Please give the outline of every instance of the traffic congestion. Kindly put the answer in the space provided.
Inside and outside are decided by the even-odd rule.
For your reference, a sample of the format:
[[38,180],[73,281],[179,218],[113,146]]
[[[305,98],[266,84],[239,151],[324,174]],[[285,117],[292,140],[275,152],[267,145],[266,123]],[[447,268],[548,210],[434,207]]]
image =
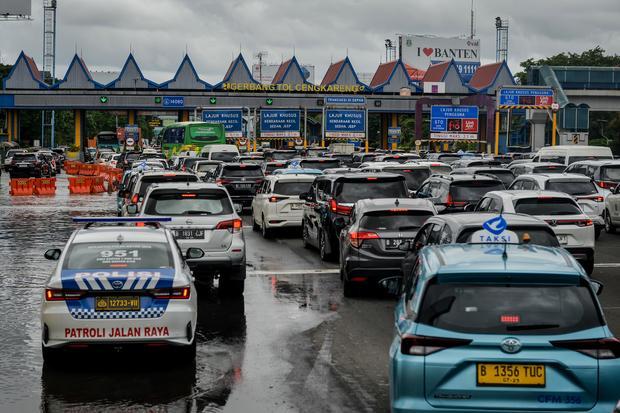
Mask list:
[[[13,271],[38,272],[33,283],[10,276],[4,287],[10,293],[18,280],[27,292],[17,294],[25,309],[16,306],[3,315],[9,326],[27,322],[29,356],[43,361],[41,404],[52,410],[81,410],[151,408],[191,411],[218,409],[269,411],[308,410],[422,412],[483,411],[487,412],[560,411],[613,412],[620,398],[620,341],[613,335],[620,327],[617,230],[620,224],[620,161],[603,148],[558,146],[527,154],[513,153],[501,157],[471,152],[429,153],[363,149],[350,144],[292,149],[261,148],[251,153],[230,144],[207,144],[202,147],[123,147],[119,153],[100,148],[78,166],[65,159],[63,149],[14,149],[5,154],[1,224],[10,235],[0,245],[33,237],[37,241],[21,256],[8,258],[7,267]],[[71,176],[85,165],[105,172],[105,193],[71,195]],[[52,197],[8,195],[9,181],[53,177],[58,192]],[[144,393],[114,387],[147,380],[152,373],[154,390],[162,393],[153,404]],[[2,379],[9,397],[25,410],[35,405],[20,399],[14,384]],[[35,210],[54,210],[48,230]],[[38,304],[38,320],[22,320],[18,312],[33,314]],[[84,392],[71,390],[74,381],[84,381]],[[18,384],[31,379],[31,373],[15,379]],[[24,357],[16,353],[4,368]],[[20,216],[25,227],[15,226],[14,217]]]

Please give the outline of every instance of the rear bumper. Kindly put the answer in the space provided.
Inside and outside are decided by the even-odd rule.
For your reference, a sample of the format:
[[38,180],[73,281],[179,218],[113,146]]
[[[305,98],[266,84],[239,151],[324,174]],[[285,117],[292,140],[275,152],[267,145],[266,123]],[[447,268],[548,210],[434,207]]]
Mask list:
[[583,261],[588,261],[593,259],[594,257],[594,249],[590,248],[568,247],[564,247],[567,251],[571,253],[576,260]]
[[402,276],[401,263],[402,265],[402,258],[398,259],[391,259],[373,260],[372,261],[361,260],[356,257],[346,257],[344,267],[345,273],[345,277],[349,280],[355,277],[361,277],[366,278],[365,284],[374,284],[388,277]]

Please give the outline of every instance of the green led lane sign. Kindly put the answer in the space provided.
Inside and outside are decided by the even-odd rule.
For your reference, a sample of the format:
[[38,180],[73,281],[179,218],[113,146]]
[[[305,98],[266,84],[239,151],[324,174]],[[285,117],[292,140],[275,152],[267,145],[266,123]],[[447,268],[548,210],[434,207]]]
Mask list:
[[161,104],[162,102],[162,98],[160,96],[156,96],[154,99],[154,103],[157,104]]
[[210,101],[209,99],[210,104],[216,104],[217,102],[217,98],[215,97],[210,97]]
[[266,105],[270,106],[273,105],[273,99],[271,98],[267,98],[266,101]]
[[107,96],[100,96],[99,100],[100,102],[100,103],[104,104],[108,103],[109,99]]

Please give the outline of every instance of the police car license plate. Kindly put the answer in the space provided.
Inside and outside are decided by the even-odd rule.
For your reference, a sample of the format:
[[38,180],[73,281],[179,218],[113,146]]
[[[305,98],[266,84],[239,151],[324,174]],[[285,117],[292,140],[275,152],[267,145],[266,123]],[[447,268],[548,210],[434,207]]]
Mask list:
[[204,230],[200,229],[178,229],[176,230],[172,230],[173,234],[174,235],[176,239],[203,239],[204,237]]
[[103,297],[95,297],[95,311],[140,311],[140,296],[105,296]]
[[568,236],[566,235],[557,235],[558,242],[563,245],[566,244],[568,244]]
[[535,387],[545,387],[546,383],[546,373],[545,366],[540,364],[505,364],[477,363],[477,386],[512,386]]

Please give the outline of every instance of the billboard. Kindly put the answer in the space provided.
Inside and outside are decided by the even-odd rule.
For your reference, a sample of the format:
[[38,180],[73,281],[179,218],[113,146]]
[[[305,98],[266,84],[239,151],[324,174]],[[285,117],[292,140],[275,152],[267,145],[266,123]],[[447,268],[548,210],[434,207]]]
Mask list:
[[300,110],[282,109],[261,109],[260,114],[260,134],[261,138],[297,137],[300,137]]
[[325,136],[333,138],[354,138],[363,139],[366,135],[366,117],[365,110],[326,109],[325,112]]
[[[271,84],[281,64],[262,64],[262,68],[260,64],[254,64],[252,67],[252,75],[254,79],[263,84]],[[301,67],[303,72],[304,72],[305,80],[311,83],[314,83],[315,75],[315,65],[303,65],[302,63]]]
[[406,35],[401,38],[401,51],[402,59],[405,63],[418,69],[426,70],[429,65],[454,59],[457,68],[461,76],[464,80],[469,81],[473,74],[480,65],[480,39],[447,38],[416,35]]
[[0,15],[19,16],[31,16],[31,0],[3,0],[0,3]]
[[243,136],[242,131],[243,124],[242,117],[242,109],[205,109],[202,113],[202,118],[203,122],[219,124],[223,124],[225,129],[225,134],[227,138],[239,138]]
[[436,105],[431,107],[431,123],[430,130],[432,139],[457,140],[476,140],[478,135],[478,115],[479,117],[478,107],[474,106],[452,106]]

